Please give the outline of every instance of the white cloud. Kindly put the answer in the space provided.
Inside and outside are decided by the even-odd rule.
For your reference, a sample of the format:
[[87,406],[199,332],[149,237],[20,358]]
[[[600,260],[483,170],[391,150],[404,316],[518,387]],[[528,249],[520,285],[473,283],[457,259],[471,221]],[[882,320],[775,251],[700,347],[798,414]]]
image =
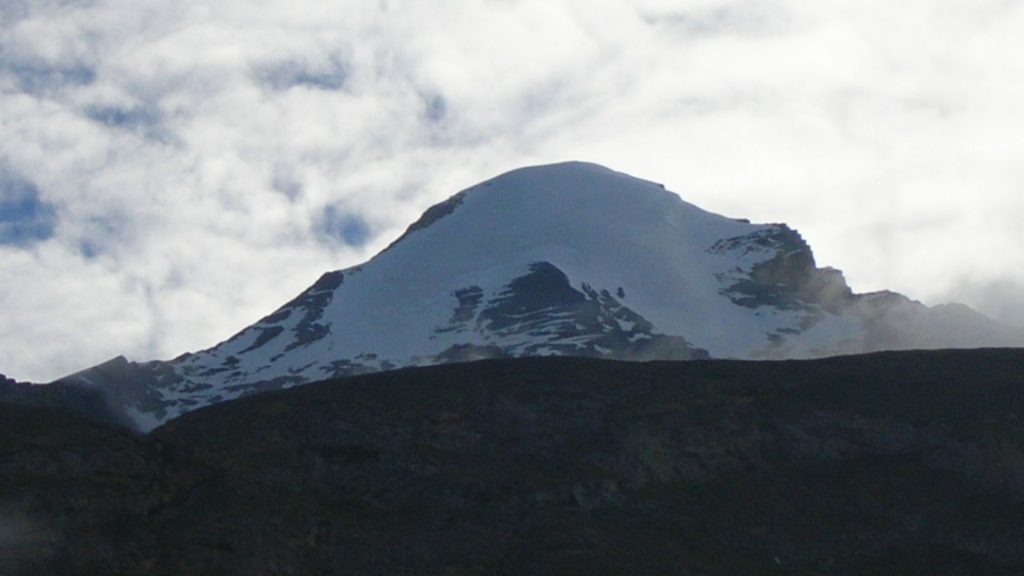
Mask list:
[[326,270],[356,264],[389,242],[428,205],[472,183],[520,165],[573,158],[595,161],[666,184],[702,207],[756,220],[787,221],[806,234],[822,263],[841,267],[857,290],[893,288],[930,302],[957,294],[992,311],[1014,291],[968,290],[963,286],[1024,284],[1024,244],[1015,216],[1024,213],[1024,169],[1018,161],[1024,91],[1024,9],[1014,2],[874,1],[621,0],[306,1],[97,0],[5,3],[0,8],[0,165],[25,178],[58,217],[51,238],[0,248],[0,370],[22,379],[46,380],[122,353],[137,359],[168,357],[215,343],[274,308]]

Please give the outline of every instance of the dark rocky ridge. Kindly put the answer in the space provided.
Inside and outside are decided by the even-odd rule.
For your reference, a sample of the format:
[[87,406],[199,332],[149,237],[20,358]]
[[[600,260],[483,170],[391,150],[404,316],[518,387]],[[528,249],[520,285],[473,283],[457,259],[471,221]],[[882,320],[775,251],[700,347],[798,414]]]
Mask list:
[[[107,423],[119,426],[132,427],[133,423],[124,414],[121,410],[112,407],[110,395],[97,389],[75,384],[59,382],[47,385],[41,385],[15,381],[0,374],[0,403],[51,408],[65,412],[72,413],[93,421]],[[128,363],[121,357],[122,362]]]
[[1024,350],[979,350],[889,353],[798,362],[689,362],[625,363],[568,358],[502,360],[373,374],[258,395],[192,412],[143,437],[42,408],[0,405],[0,516],[22,529],[16,537],[0,534],[0,572],[7,574],[824,574],[1021,574],[1024,568]]
[[464,191],[454,195],[443,201],[430,207],[414,222],[407,228],[405,232],[388,246],[385,250],[389,249],[398,244],[409,235],[415,232],[426,228],[441,219],[451,214],[461,205],[464,200],[466,191]]

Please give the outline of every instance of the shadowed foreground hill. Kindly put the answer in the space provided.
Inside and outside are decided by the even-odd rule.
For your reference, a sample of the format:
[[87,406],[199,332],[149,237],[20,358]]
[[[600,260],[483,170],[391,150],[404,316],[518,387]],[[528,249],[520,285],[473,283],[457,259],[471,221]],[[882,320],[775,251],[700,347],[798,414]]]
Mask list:
[[779,363],[708,361],[638,364],[567,358],[503,360],[396,371],[327,382],[246,398],[187,414],[145,437],[42,408],[3,405],[0,414],[0,574],[956,574],[1024,574],[1024,351],[981,350],[896,353]]

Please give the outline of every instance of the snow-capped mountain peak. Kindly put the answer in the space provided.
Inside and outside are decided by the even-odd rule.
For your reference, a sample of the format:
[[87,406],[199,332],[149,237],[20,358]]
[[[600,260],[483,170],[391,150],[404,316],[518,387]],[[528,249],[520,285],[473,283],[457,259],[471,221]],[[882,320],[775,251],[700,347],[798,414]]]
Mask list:
[[144,430],[190,410],[250,393],[344,375],[399,367],[505,356],[572,355],[625,359],[766,358],[807,357],[890,348],[949,346],[1003,342],[1018,337],[977,316],[971,335],[936,331],[942,315],[898,295],[892,300],[852,294],[838,270],[816,268],[811,250],[797,233],[784,225],[757,225],[706,212],[659,185],[592,164],[574,162],[516,169],[463,191],[430,209],[387,249],[360,266],[327,273],[292,301],[218,346],[166,362],[132,363],[120,358],[64,379],[104,386]]

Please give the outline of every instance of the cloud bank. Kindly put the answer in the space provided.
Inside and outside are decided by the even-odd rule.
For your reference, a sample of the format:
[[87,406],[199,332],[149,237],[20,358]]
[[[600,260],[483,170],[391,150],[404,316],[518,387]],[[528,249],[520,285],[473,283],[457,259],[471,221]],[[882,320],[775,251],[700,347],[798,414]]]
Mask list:
[[891,288],[932,304],[955,297],[1003,318],[1024,323],[1016,307],[1024,277],[1024,234],[1016,221],[1024,211],[1024,165],[1018,160],[1024,124],[1024,6],[1006,0],[863,2],[772,0],[440,0],[428,3],[397,0],[202,2],[195,0],[8,0],[0,5],[0,355],[0,372],[42,382],[123,353],[134,359],[165,358],[214,344],[275,308],[327,270],[357,264],[391,241],[428,206],[477,181],[526,164],[581,158],[660,182],[706,209],[760,221],[784,221],[801,230],[823,264],[842,268],[857,291]]

